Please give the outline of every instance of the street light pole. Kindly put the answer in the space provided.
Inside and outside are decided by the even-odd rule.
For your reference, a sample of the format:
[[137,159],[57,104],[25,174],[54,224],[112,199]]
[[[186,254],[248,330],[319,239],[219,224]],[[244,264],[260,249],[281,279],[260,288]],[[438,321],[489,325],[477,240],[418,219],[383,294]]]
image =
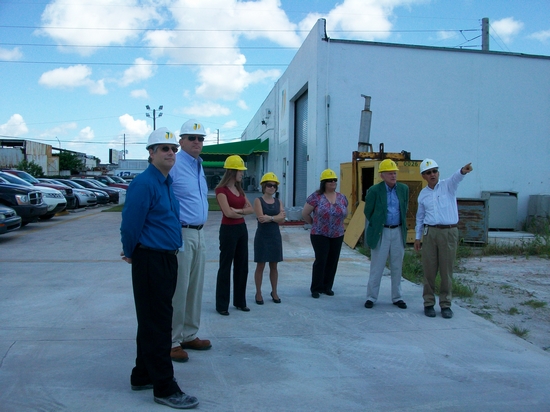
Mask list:
[[[146,105],[146,108],[148,112],[146,113],[146,117],[151,117],[153,118],[153,130],[156,130],[156,119],[162,116],[162,112],[159,111],[161,110],[163,110],[163,105],[160,105],[158,109],[159,110],[158,116],[157,113],[157,109],[151,109],[149,105]],[[149,113],[152,110],[152,115]]]

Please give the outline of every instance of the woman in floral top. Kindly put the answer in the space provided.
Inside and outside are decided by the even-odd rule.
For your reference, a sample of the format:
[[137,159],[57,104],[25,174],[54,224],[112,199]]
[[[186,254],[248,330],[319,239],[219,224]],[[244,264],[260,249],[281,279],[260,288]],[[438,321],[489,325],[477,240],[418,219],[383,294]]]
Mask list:
[[347,214],[348,200],[343,194],[336,192],[337,176],[333,170],[327,169],[321,173],[319,189],[308,197],[302,212],[303,221],[312,225],[310,235],[311,242],[315,253],[315,259],[312,270],[312,280],[310,290],[313,298],[319,298],[321,293],[331,296],[335,295],[332,289],[337,268],[339,257],[344,235],[344,220]]

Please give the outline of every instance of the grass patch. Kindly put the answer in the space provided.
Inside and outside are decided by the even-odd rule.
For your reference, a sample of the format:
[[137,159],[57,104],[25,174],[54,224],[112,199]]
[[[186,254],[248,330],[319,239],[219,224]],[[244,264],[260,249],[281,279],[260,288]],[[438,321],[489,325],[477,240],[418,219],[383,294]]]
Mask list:
[[509,311],[506,311],[507,314],[512,315],[516,315],[520,314],[520,312],[516,307],[512,307],[507,310]]
[[535,309],[542,308],[546,306],[548,304],[545,302],[532,299],[531,299],[521,303],[521,305],[528,306],[529,306]]
[[208,210],[211,211],[221,211],[221,210],[217,201],[215,197],[209,197],[207,198],[208,204]]
[[521,338],[522,338],[526,339],[529,334],[529,330],[524,328],[522,328],[514,324],[515,325],[511,325],[507,326],[507,329],[513,334]]
[[474,314],[483,318],[487,320],[491,320],[492,318],[492,314],[487,312],[481,311],[473,311]]
[[107,209],[102,210],[102,212],[122,212],[122,210],[124,206],[124,204],[118,204],[120,205],[116,205]]

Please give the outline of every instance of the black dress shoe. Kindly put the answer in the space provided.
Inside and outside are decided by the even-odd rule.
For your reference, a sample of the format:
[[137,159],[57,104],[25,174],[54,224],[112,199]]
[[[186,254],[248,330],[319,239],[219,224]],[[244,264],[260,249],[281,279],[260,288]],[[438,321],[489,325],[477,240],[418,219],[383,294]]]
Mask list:
[[441,309],[441,314],[443,318],[448,319],[452,318],[453,317],[453,313],[451,309],[451,308],[446,307]]
[[246,306],[243,307],[235,306],[238,310],[240,310],[244,312],[248,312],[251,310]]
[[325,294],[328,296],[334,296],[334,292],[331,290],[327,290],[326,292],[325,290]]
[[436,312],[435,314],[434,306],[425,306],[424,309],[425,316],[433,318],[436,317]]
[[318,299],[320,296],[321,295],[317,292],[312,292],[311,295],[313,298]]
[[226,310],[217,310],[217,311],[220,315],[227,316],[229,315],[229,312]]
[[402,309],[406,309],[407,307],[406,303],[402,300],[398,300],[400,301],[394,302],[392,303]]
[[273,293],[271,292],[270,294],[273,301],[273,302],[279,304],[277,303],[281,303],[281,299],[279,298],[280,299],[276,299],[273,297]]
[[373,308],[374,304],[371,300],[367,300],[365,303],[365,308]]

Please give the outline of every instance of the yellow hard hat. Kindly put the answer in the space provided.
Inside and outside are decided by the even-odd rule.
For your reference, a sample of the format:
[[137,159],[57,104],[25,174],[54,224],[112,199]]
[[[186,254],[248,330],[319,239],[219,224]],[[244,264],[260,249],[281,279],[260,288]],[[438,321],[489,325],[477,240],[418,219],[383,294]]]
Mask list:
[[240,156],[236,155],[232,155],[226,158],[223,168],[228,169],[243,170],[247,170],[247,168],[245,167],[243,159]]
[[399,171],[397,164],[392,160],[390,159],[385,159],[380,163],[378,173],[394,171]]
[[320,181],[331,179],[338,179],[337,175],[336,174],[333,170],[329,169],[325,169],[321,174],[320,179]]
[[269,173],[264,174],[261,179],[260,184],[270,181],[275,183],[280,184],[280,183],[276,175],[272,172],[267,172]]

